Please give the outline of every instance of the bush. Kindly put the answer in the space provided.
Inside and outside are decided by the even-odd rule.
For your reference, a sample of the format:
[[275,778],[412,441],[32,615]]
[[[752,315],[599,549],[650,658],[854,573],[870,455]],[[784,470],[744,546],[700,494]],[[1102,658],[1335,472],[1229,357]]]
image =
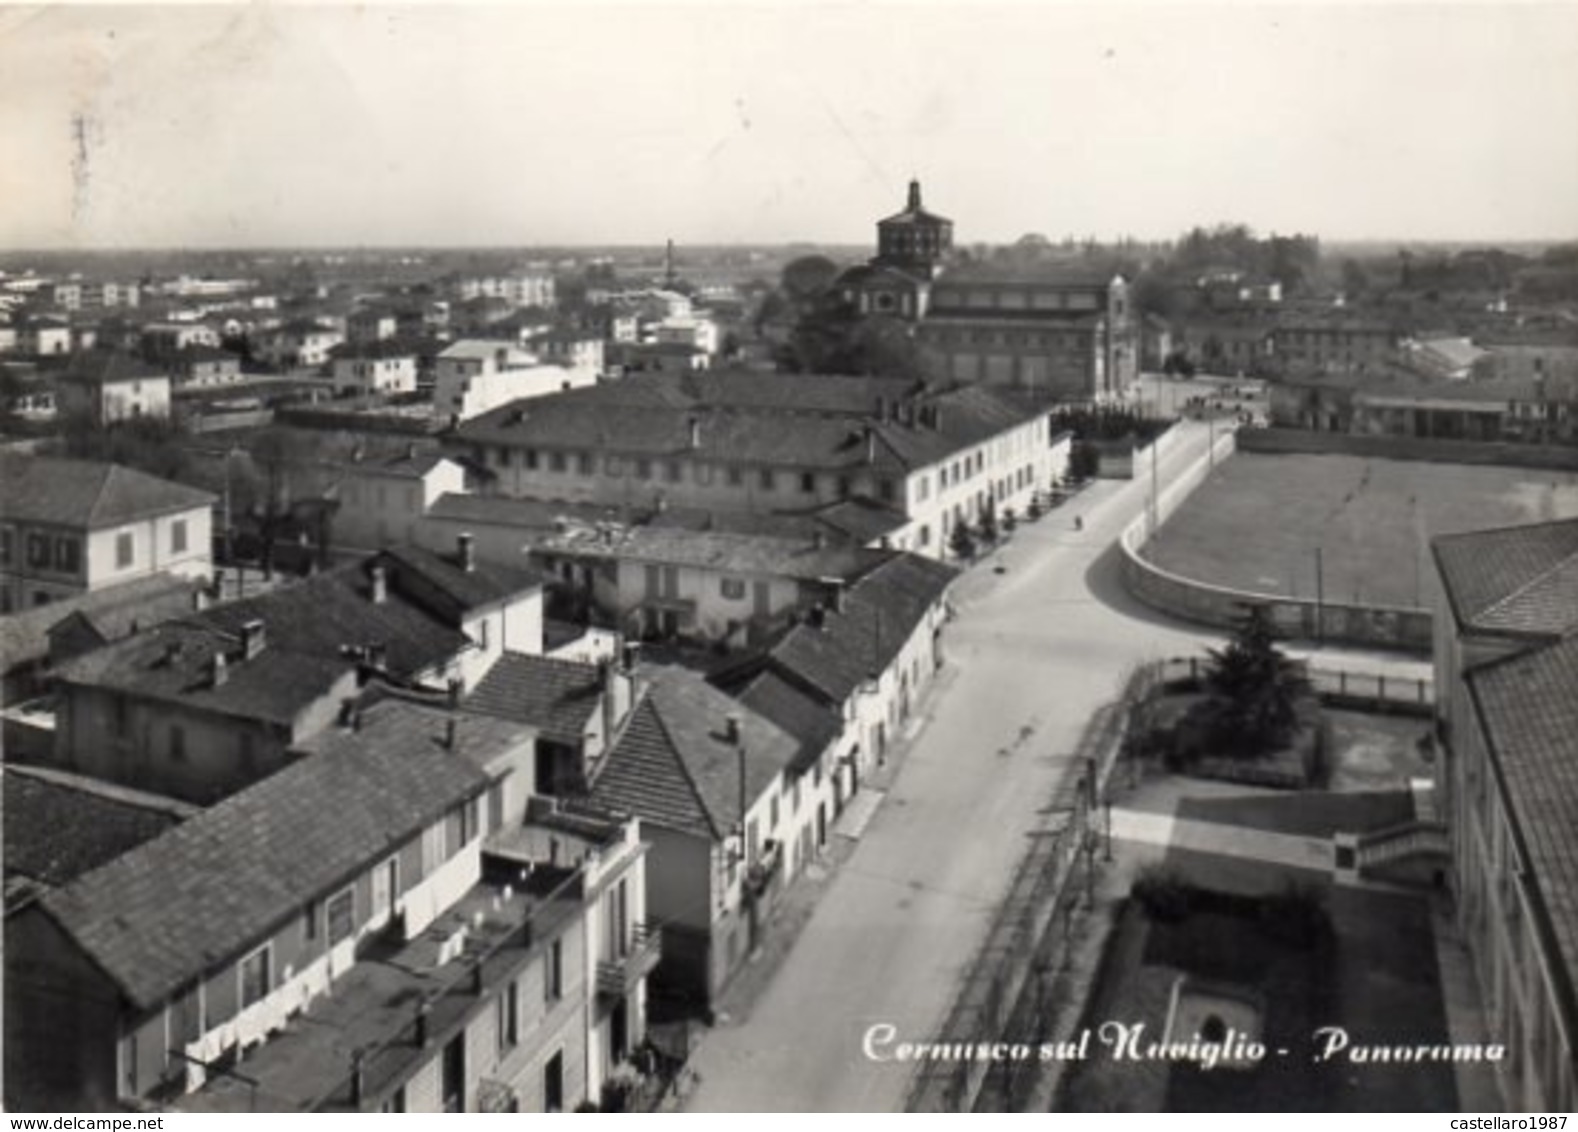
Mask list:
[[1174,872],[1162,866],[1153,864],[1143,868],[1131,888],[1131,896],[1138,902],[1149,918],[1163,922],[1178,922],[1187,917],[1193,908],[1194,890]]

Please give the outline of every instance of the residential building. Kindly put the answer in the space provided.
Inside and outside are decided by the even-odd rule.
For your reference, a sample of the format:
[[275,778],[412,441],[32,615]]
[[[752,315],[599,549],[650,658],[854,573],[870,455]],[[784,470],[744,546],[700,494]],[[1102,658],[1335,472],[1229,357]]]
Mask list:
[[540,809],[513,816],[498,801],[529,730],[513,724],[392,699],[370,705],[358,724],[321,735],[293,764],[33,902],[7,919],[8,1103],[25,1108],[167,1107],[179,1111],[560,1111],[597,1096],[603,1079],[645,1035],[645,975],[655,961],[657,938],[645,929],[644,846],[636,823]]
[[362,309],[352,312],[347,319],[346,330],[347,342],[354,346],[367,346],[395,337],[398,331],[398,317],[393,310],[375,307]]
[[520,270],[501,275],[461,277],[455,284],[455,295],[463,302],[481,297],[503,299],[515,307],[532,306],[552,308],[557,305],[556,281],[550,273],[542,271]]
[[414,393],[417,389],[419,348],[413,341],[386,337],[377,341],[345,344],[334,349],[331,376],[336,395],[390,395]]
[[168,418],[170,414],[171,380],[167,371],[157,369],[128,355],[109,351],[86,351],[74,355],[57,383],[57,403],[61,414],[83,416],[99,427],[137,418]]
[[36,316],[22,321],[18,335],[18,352],[39,356],[64,355],[70,353],[72,348],[71,326],[65,319],[47,316]]
[[1476,341],[1488,355],[1478,364],[1487,375],[1503,380],[1544,381],[1554,388],[1578,389],[1578,333],[1570,328],[1528,328],[1499,329],[1488,332]]
[[591,785],[591,798],[597,805],[636,816],[651,847],[647,867],[647,914],[664,925],[662,959],[653,975],[654,991],[707,1007],[762,942],[773,903],[783,887],[785,773],[799,748],[795,738],[683,668],[643,668],[649,686]]
[[1214,374],[1252,376],[1265,376],[1273,367],[1274,349],[1272,324],[1266,320],[1250,316],[1207,318],[1198,317],[1179,323],[1175,345],[1199,370]]
[[1273,351],[1279,366],[1286,372],[1299,372],[1312,369],[1354,371],[1385,362],[1398,352],[1404,337],[1390,322],[1340,309],[1307,309],[1285,309],[1279,314],[1272,331]]
[[503,342],[467,338],[444,349],[436,358],[433,412],[437,418],[457,425],[511,402],[592,384],[597,380],[597,373],[538,363],[537,357]]
[[194,347],[217,348],[220,344],[220,335],[215,329],[201,322],[163,322],[147,324],[141,328],[139,335],[142,356],[146,361],[156,364],[170,363],[183,352]]
[[680,374],[707,370],[710,366],[710,357],[705,349],[689,341],[617,342],[608,354],[610,371],[622,376]]
[[228,795],[284,765],[292,748],[338,719],[347,698],[369,681],[460,694],[474,687],[505,652],[539,653],[542,648],[542,597],[539,577],[528,570],[467,561],[464,549],[451,557],[404,546],[254,597],[213,606],[96,649],[58,667],[53,765],[204,802]]
[[1568,1111],[1578,1102],[1578,904],[1578,766],[1572,758],[1578,714],[1578,519],[1438,537],[1431,545],[1440,582],[1436,606],[1435,652],[1438,725],[1437,810],[1445,819],[1449,835],[1455,915],[1473,957],[1490,1039],[1505,1048],[1506,1056],[1496,1063],[1504,1096],[1514,1112]]
[[[420,521],[444,494],[465,492],[467,475],[462,465],[438,452],[412,450],[388,459],[366,459],[345,465],[339,482],[330,490],[339,504],[332,520],[332,540],[338,547],[372,549],[396,543],[423,543],[416,530]],[[443,540],[442,549],[456,547],[456,537],[465,531],[456,531]]]
[[943,372],[950,380],[1028,390],[1066,400],[1104,400],[1124,395],[1138,378],[1138,343],[1137,320],[1123,278],[1055,264],[985,262],[951,267],[933,282],[926,314],[917,328],[917,340],[940,356]]
[[568,592],[578,597],[601,624],[611,625],[632,639],[683,639],[741,645],[762,639],[796,613],[827,597],[828,588],[867,566],[875,555],[847,542],[830,543],[824,535],[805,538],[731,531],[705,531],[612,522],[571,525],[536,542],[531,557]]
[[530,780],[534,794],[559,797],[584,796],[591,781],[601,769],[610,746],[620,737],[639,695],[634,668],[633,649],[625,648],[610,662],[590,664],[519,653],[505,653],[466,700],[466,709],[530,726],[536,736]]
[[0,454],[0,612],[7,613],[137,579],[163,574],[206,581],[211,574],[212,495],[117,465],[44,457]]
[[[941,557],[957,524],[977,524],[988,510],[1021,512],[1066,469],[1068,438],[1052,435],[1046,404],[979,387],[868,399],[872,386],[863,379],[823,378],[816,394],[842,403],[842,410],[812,414],[792,408],[798,378],[735,373],[712,381],[646,380],[568,392],[494,410],[462,425],[445,443],[493,475],[493,490],[504,495],[632,508],[671,507],[764,512],[807,511],[862,498],[907,519],[888,539],[890,547]],[[754,399],[767,383],[783,389],[784,411]]]
[[345,341],[344,333],[326,322],[312,319],[294,319],[276,327],[261,331],[254,346],[256,356],[274,368],[288,370],[322,367],[329,362],[331,349]]
[[203,388],[235,384],[243,379],[241,360],[237,355],[214,347],[197,345],[182,348],[164,362],[173,376],[176,388]]
[[527,337],[526,347],[543,361],[596,375],[601,374],[605,367],[604,342],[602,336],[565,328],[541,332]]
[[1560,441],[1578,438],[1578,392],[1567,398],[1552,397],[1544,384],[1530,381],[1394,382],[1364,386],[1353,392],[1353,433],[1487,441]]

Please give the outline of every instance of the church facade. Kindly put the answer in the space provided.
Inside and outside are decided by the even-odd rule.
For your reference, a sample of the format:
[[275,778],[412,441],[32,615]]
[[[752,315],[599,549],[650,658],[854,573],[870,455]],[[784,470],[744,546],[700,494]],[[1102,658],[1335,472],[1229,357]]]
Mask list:
[[877,255],[865,264],[846,270],[835,284],[849,308],[864,317],[889,317],[909,323],[916,338],[937,361],[937,376],[945,381],[1020,389],[1064,400],[1112,400],[1123,396],[1139,377],[1139,329],[1124,278],[1061,262],[954,262],[952,221],[924,208],[919,181],[910,181],[906,209],[877,223]]

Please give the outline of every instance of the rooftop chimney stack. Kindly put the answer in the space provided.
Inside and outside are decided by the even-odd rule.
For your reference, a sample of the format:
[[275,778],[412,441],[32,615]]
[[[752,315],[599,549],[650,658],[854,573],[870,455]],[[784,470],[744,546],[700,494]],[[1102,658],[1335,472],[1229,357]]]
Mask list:
[[223,687],[227,681],[228,677],[227,659],[223,652],[215,652],[212,663],[212,686],[216,689]]
[[456,748],[458,733],[458,720],[452,716],[446,719],[445,731],[443,743],[445,750],[453,752]]
[[846,587],[841,579],[835,579],[831,587],[831,608],[834,613],[843,614],[846,609]]
[[876,459],[876,432],[873,427],[868,426],[865,431],[865,439],[866,445],[865,462],[869,465],[874,464]]
[[700,445],[701,422],[699,418],[691,415],[688,419],[688,445],[691,450],[699,449]]
[[725,733],[727,741],[732,745],[739,746],[741,739],[740,716],[731,712],[725,719]]
[[265,646],[265,623],[259,619],[244,622],[240,629],[242,641],[242,652],[244,660],[251,660],[257,657],[263,650]]
[[460,568],[467,573],[474,572],[476,563],[475,562],[474,537],[470,532],[463,532],[457,535],[457,548]]
[[387,599],[387,574],[386,567],[380,563],[374,563],[370,569],[370,576],[371,590],[370,599],[373,604],[378,605],[384,604]]

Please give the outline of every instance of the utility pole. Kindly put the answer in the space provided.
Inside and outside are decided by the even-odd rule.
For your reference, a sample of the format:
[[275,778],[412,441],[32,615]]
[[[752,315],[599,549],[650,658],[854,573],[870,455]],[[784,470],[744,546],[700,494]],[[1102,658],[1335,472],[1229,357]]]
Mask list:
[[1322,547],[1318,546],[1314,549],[1315,561],[1317,622],[1316,627],[1317,643],[1324,644],[1324,597]]

